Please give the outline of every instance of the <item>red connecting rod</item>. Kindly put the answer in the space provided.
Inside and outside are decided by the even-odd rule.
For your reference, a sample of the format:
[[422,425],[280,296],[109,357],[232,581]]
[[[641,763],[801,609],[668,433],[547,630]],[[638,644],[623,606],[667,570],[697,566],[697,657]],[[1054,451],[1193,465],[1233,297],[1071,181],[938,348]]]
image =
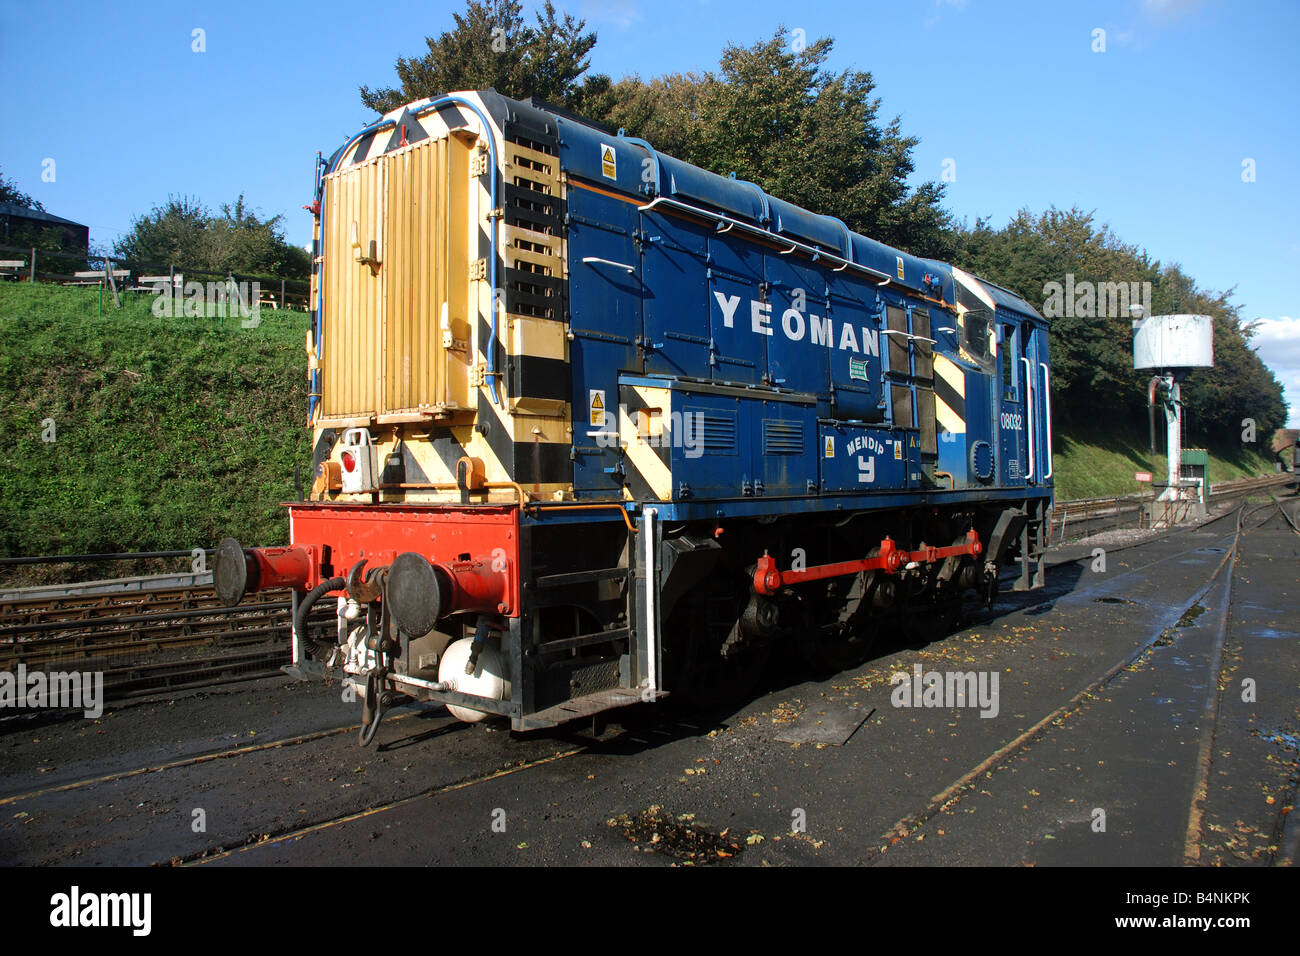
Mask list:
[[767,552],[759,559],[754,576],[754,589],[758,594],[768,596],[776,594],[782,587],[812,581],[859,573],[870,570],[881,570],[889,574],[895,574],[905,566],[914,563],[930,563],[958,556],[978,556],[984,549],[974,529],[967,532],[965,543],[944,547],[923,546],[916,551],[905,551],[897,548],[892,539],[887,537],[881,541],[878,554],[872,557],[811,567],[801,570],[779,571],[774,560]]

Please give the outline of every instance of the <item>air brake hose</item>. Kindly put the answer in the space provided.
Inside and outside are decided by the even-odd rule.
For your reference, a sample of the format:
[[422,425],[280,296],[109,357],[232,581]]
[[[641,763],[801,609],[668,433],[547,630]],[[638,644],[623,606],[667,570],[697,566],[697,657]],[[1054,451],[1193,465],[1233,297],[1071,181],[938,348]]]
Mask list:
[[308,649],[313,655],[317,654],[317,644],[308,638],[307,623],[308,616],[312,607],[322,596],[331,591],[340,590],[346,587],[346,580],[342,577],[335,577],[322,582],[306,594],[299,602],[294,618],[294,631],[306,644]]

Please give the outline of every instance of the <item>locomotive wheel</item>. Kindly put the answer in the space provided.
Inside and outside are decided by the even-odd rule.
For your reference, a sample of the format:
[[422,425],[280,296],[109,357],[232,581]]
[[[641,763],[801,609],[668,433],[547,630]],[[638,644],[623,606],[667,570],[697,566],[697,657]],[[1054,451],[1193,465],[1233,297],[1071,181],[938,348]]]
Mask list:
[[856,668],[871,658],[880,645],[879,630],[871,625],[875,622],[865,621],[853,629],[836,626],[826,626],[813,629],[808,640],[804,643],[805,655],[810,665],[819,672],[838,673]]
[[868,575],[861,574],[851,579],[838,579],[828,584],[825,598],[821,602],[806,604],[804,633],[808,635],[801,643],[807,663],[819,672],[837,673],[857,667],[869,659],[882,645],[884,615],[872,612],[867,603],[872,581]]
[[669,670],[670,682],[667,688],[675,698],[692,708],[711,708],[732,703],[754,692],[761,682],[771,657],[772,644],[767,642],[749,645],[734,651],[728,656],[723,655],[723,641],[699,608],[687,606],[674,613],[670,632],[675,636],[678,660]]
[[956,629],[961,617],[961,599],[959,593],[952,593],[938,600],[933,599],[917,602],[910,606],[906,612],[904,626],[907,642],[911,646],[924,646],[947,637]]

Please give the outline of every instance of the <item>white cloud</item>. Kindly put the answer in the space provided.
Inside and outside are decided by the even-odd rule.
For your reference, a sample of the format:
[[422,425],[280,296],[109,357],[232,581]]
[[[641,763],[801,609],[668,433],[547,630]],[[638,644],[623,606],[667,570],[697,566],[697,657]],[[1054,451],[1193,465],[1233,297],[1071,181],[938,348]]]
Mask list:
[[1205,6],[1205,0],[1140,0],[1138,5],[1142,13],[1141,24],[1128,24],[1124,29],[1116,28],[1109,29],[1111,41],[1120,46],[1133,48],[1138,51],[1144,49],[1149,41],[1163,29],[1171,27],[1199,8]]
[[1254,321],[1255,333],[1250,342],[1263,362],[1276,376],[1283,385],[1285,393],[1284,397],[1290,407],[1288,427],[1295,428],[1300,427],[1300,317],[1282,316],[1277,318],[1265,318]]

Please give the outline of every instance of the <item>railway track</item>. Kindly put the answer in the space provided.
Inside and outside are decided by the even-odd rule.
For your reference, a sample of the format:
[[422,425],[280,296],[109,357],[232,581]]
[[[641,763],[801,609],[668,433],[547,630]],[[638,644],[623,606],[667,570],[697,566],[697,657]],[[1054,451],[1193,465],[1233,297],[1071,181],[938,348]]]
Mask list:
[[[1079,539],[1101,532],[1119,528],[1138,527],[1144,501],[1149,499],[1134,495],[1085,499],[1057,502],[1052,511],[1052,542],[1059,542]],[[1297,480],[1295,475],[1288,473],[1221,483],[1213,485],[1208,497],[1212,501],[1231,501],[1258,492],[1278,489]]]
[[[1264,504],[1241,503],[1236,509],[1202,524],[1201,530],[1228,521],[1234,522],[1229,546],[1205,582],[1184,605],[1178,624],[1150,636],[1096,678],[1024,730],[972,766],[910,814],[905,815],[880,835],[879,844],[868,852],[867,862],[876,862],[938,815],[952,812],[990,776],[1024,754],[1051,729],[1061,727],[1090,702],[1097,699],[1159,645],[1176,645],[1184,621],[1197,616],[1207,595],[1217,591],[1219,603],[1215,610],[1213,642],[1213,678],[1200,715],[1195,785],[1185,810],[1187,823],[1182,849],[1183,862],[1192,866],[1202,863],[1207,798],[1211,787],[1210,774],[1220,722],[1220,710],[1226,683],[1225,651],[1231,636],[1234,579],[1245,536],[1283,520],[1290,530],[1300,535],[1296,498],[1287,503],[1272,494]],[[1119,577],[1135,575],[1161,564],[1179,561],[1202,549],[1190,548],[1132,568]],[[1288,806],[1297,796],[1293,788],[1289,800],[1278,801],[1271,832],[1279,845],[1285,828]],[[1294,835],[1290,849],[1275,847],[1268,862],[1274,865],[1294,865]]]
[[[99,594],[9,600],[0,605],[0,670],[14,670],[21,665],[28,670],[103,672],[106,699],[121,699],[161,689],[175,689],[271,675],[287,662],[292,604],[287,590],[261,592],[235,611],[221,605],[210,585]],[[317,637],[333,628],[333,610],[323,605],[314,610],[308,624]]]
[[[1170,639],[1168,631],[1151,635],[1102,674],[1034,723],[1030,728],[991,753],[882,835],[879,849],[868,850],[865,862],[875,862],[891,844],[905,838],[935,814],[953,809],[984,777],[1035,743],[1047,728],[1059,725],[1141,659],[1160,641]],[[219,845],[171,861],[179,865],[204,865],[275,844],[282,845],[388,813],[459,790],[591,752],[590,748],[579,745],[537,758],[489,770],[380,803],[276,831],[250,835],[245,842],[234,847]],[[1260,506],[1245,502],[1233,511],[1200,526],[1204,528],[1231,522],[1231,542],[1223,558],[1186,606],[1195,606],[1227,575],[1229,590],[1243,536],[1252,531],[1252,522],[1263,512],[1269,512],[1256,528],[1273,522],[1279,514],[1300,534],[1294,517],[1275,496]],[[1218,691],[1205,702],[1209,719],[1203,725],[1195,794],[1186,814],[1188,819],[1184,855],[1189,865],[1199,862],[1204,819],[1204,805],[1218,720]],[[1216,671],[1222,668],[1222,654],[1230,629],[1230,603],[1220,609],[1217,640]],[[1188,548],[1136,566],[1122,575],[1138,575],[1161,564],[1178,562],[1200,548]],[[1274,828],[1281,834],[1284,814],[1280,803]],[[1285,856],[1269,861],[1283,865],[1291,862]]]
[[[0,600],[0,669],[71,670],[103,672],[107,699],[120,699],[163,689],[178,689],[273,675],[286,660],[290,623],[290,596],[287,590],[258,592],[234,610],[221,606],[210,585],[202,585]],[[1077,538],[1115,527],[1135,525],[1140,498],[1091,499],[1058,503],[1053,515],[1053,541],[1059,541],[1066,532]],[[1210,497],[1227,500],[1281,487],[1295,479],[1287,474],[1215,485]],[[327,602],[314,609],[310,622],[314,636],[324,636],[332,627],[333,615]]]
[[[457,801],[456,793],[482,786],[487,794],[501,777],[541,772],[555,782],[557,763],[579,761],[581,769],[558,772],[577,781],[626,761],[618,741],[590,745],[563,735],[536,747],[500,740],[497,747],[485,746],[475,762],[449,770],[441,779],[396,781],[391,791],[336,805],[305,805],[302,818],[273,820],[274,805],[251,805],[244,836],[226,835],[218,842],[188,847],[154,862],[188,865],[229,861],[260,850],[282,855],[298,841],[338,841],[330,834],[355,834],[357,825],[382,831],[388,822],[436,801]],[[1158,642],[1181,639],[1168,630],[1140,639],[1106,669],[1071,694],[1046,702],[1042,715],[1021,733],[970,763],[970,768],[888,828],[876,844],[889,850],[868,850],[865,863],[885,860],[894,842],[919,831],[930,819],[974,797],[981,780],[1031,749],[1050,728],[1059,728],[1131,670]],[[249,743],[31,789],[0,798],[0,807],[51,811],[51,801],[121,783],[162,775],[164,782],[153,785],[169,792],[199,766],[258,760],[269,751],[300,752],[299,763],[314,766],[334,760],[341,767],[352,767],[351,758],[335,755],[340,748],[349,748],[358,724],[347,723],[312,732]],[[1240,552],[1252,532],[1265,527],[1298,529],[1295,502],[1272,498],[1262,503],[1249,502],[1200,526],[1195,538],[1161,556],[1151,556],[1093,586],[1070,589],[1080,600],[1091,601],[1121,578],[1140,579],[1156,568],[1179,565],[1211,544],[1222,545],[1223,556],[1204,572],[1183,612],[1202,601],[1212,589],[1230,587]],[[1219,722],[1217,687],[1205,700],[1193,800],[1182,808],[1187,817],[1185,859],[1195,863],[1202,843],[1206,792]],[[1216,611],[1215,673],[1223,667],[1223,648],[1231,638],[1231,605],[1211,602]],[[670,738],[674,718],[653,716],[631,736]],[[235,780],[253,772],[251,762],[248,770],[220,770],[221,779]],[[405,712],[389,718],[412,728],[419,712]],[[418,734],[412,729],[399,736],[401,740],[427,739],[439,731]],[[1268,862],[1286,864],[1285,848]],[[1283,825],[1281,801],[1275,826],[1280,835]],[[449,737],[451,754],[459,755],[455,737]],[[130,792],[125,795],[133,807],[138,798]],[[1023,599],[1031,603],[1042,597],[1030,595]],[[1062,571],[1048,569],[1049,578]]]

